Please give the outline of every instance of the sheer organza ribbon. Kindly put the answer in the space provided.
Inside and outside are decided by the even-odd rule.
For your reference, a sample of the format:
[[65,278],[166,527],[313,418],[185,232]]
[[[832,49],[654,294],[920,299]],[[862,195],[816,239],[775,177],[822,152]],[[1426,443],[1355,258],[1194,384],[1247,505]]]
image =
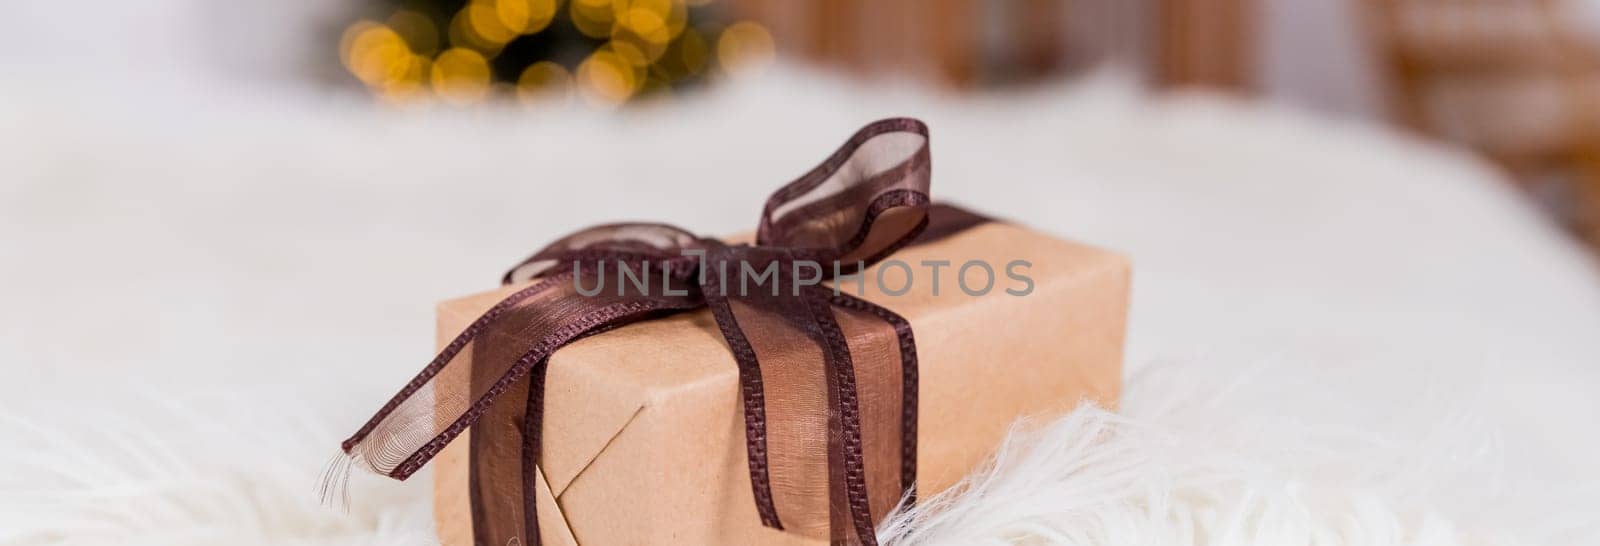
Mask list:
[[[930,162],[927,126],[915,119],[895,118],[867,124],[817,167],[773,193],[764,207],[754,244],[727,244],[668,225],[645,223],[612,224],[585,229],[558,240],[509,270],[502,282],[528,285],[496,304],[456,337],[342,446],[347,463],[403,481],[470,426],[474,535],[480,544],[503,544],[520,535],[524,544],[537,544],[539,536],[535,502],[546,370],[552,352],[577,339],[662,314],[709,307],[738,365],[750,484],[762,525],[845,544],[873,545],[875,521],[900,502],[914,502],[917,431],[917,361],[909,322],[885,308],[813,281],[855,274],[912,241],[928,225]],[[658,274],[656,282],[618,282],[599,291],[584,287],[605,273],[608,266]],[[763,273],[775,264],[778,273],[750,287],[745,269]]]

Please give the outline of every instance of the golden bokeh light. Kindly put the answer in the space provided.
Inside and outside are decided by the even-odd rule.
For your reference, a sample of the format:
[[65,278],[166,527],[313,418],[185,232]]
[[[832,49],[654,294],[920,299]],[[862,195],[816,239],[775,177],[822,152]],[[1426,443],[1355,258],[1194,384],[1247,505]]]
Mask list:
[[695,29],[688,29],[676,40],[671,43],[664,54],[649,67],[649,71],[652,76],[671,82],[689,79],[704,72],[708,61],[708,47],[703,33]]
[[669,101],[672,96],[672,87],[670,83],[660,78],[651,76],[646,78],[635,93],[633,101],[640,104],[661,103]]
[[[502,21],[502,13],[498,6],[501,3],[494,0],[473,0],[464,10],[467,15],[467,28],[472,34],[497,47],[502,46],[519,35],[519,30],[507,27]],[[522,17],[522,24],[526,24],[527,14],[525,9],[521,11]],[[505,2],[509,5],[516,5],[520,2]]]
[[380,25],[368,20],[358,20],[347,26],[341,34],[338,50],[341,64],[348,70],[352,70],[353,63],[351,57],[355,50],[355,45],[360,37],[369,30]]
[[708,58],[708,46],[702,33],[695,30],[690,30],[679,39],[677,45],[678,61],[682,63],[686,72],[685,76],[692,75],[697,75],[703,72],[706,66]]
[[380,97],[391,103],[407,103],[419,101],[429,96],[428,90],[432,61],[429,57],[422,55],[413,55],[402,78],[389,83],[378,90]]
[[542,106],[564,103],[571,95],[572,87],[572,75],[561,65],[548,61],[541,61],[528,66],[521,74],[516,85],[516,95],[525,105]]
[[683,33],[688,27],[688,9],[686,4],[680,1],[676,1],[671,4],[671,9],[667,14],[666,21],[671,38],[675,39]]
[[717,47],[717,59],[723,69],[734,75],[745,75],[760,71],[770,63],[775,54],[775,48],[772,36],[766,28],[756,23],[746,21],[736,23],[724,29],[718,40]]
[[[434,96],[448,103],[464,104],[513,95],[521,102],[542,107],[580,95],[590,105],[611,108],[646,95],[669,95],[678,84],[704,74],[715,61],[731,73],[746,73],[765,65],[774,52],[771,34],[757,23],[740,22],[719,33],[689,26],[689,6],[705,6],[711,0],[565,0],[502,0],[466,0],[447,20],[410,8],[399,8],[381,22],[361,19],[345,29],[340,42],[340,62],[385,103],[407,103]],[[495,60],[513,40],[548,29],[558,16],[566,16],[582,36],[605,42],[575,67],[570,69],[550,60],[526,59],[522,50],[512,59]],[[529,62],[512,82],[496,81],[494,65],[503,70]],[[555,37],[558,42],[575,38]]]
[[379,88],[404,78],[412,59],[412,52],[404,39],[389,26],[369,21],[358,21],[346,29],[341,38],[341,60],[349,71],[367,86]]
[[577,81],[581,95],[592,105],[607,108],[618,106],[633,96],[642,82],[642,75],[636,67],[608,47],[602,47],[587,58],[578,66]]
[[574,26],[584,35],[593,38],[606,38],[610,36],[616,18],[612,0],[571,0],[569,13]]
[[387,19],[386,24],[401,36],[415,53],[423,55],[431,55],[437,52],[439,47],[439,32],[433,20],[427,16],[413,10],[398,10]]
[[554,18],[558,8],[556,0],[493,0],[501,24],[506,28],[519,34],[531,34],[536,33],[546,28]]
[[649,13],[662,22],[667,28],[667,41],[675,38],[686,28],[688,16],[687,5],[681,0],[613,0],[611,4],[614,19],[618,25],[626,24],[629,16],[637,17],[639,13]]
[[486,97],[490,91],[491,70],[485,57],[473,49],[454,47],[443,52],[433,60],[431,68],[431,84],[436,94],[445,101],[456,104],[466,104],[479,101]]
[[422,55],[413,55],[399,76],[376,85],[368,86],[374,95],[383,103],[391,105],[407,105],[422,102],[431,96],[428,85],[429,71],[432,59]]
[[633,9],[620,16],[612,29],[611,43],[614,50],[621,56],[635,66],[644,67],[658,59],[666,50],[671,38],[666,22],[655,12],[644,9]]
[[527,28],[531,21],[531,6],[527,0],[493,0],[484,3],[492,4],[499,21],[499,25],[514,33],[520,33]]
[[[448,28],[448,34],[449,42],[452,47],[465,47],[473,49],[488,57],[493,57],[499,54],[505,43],[499,42],[479,34],[472,20],[474,11],[471,3],[453,16]],[[492,12],[485,13],[481,9],[477,12],[479,20],[487,17],[495,22],[489,24],[498,25],[498,15]]]

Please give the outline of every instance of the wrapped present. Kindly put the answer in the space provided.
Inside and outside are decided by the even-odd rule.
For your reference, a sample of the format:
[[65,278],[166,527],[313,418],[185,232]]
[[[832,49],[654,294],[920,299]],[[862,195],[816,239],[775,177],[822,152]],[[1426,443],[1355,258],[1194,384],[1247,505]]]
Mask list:
[[434,467],[436,524],[443,544],[876,544],[875,525],[900,504],[951,486],[988,456],[1017,417],[1051,417],[1085,401],[1113,405],[1118,394],[1129,283],[1129,264],[1118,255],[927,201],[929,158],[926,128],[916,120],[890,119],[868,125],[821,165],[773,195],[752,242],[711,240],[660,224],[616,224],[580,231],[545,248],[506,274],[503,288],[439,305],[440,355],[342,446],[352,464],[403,480],[431,459]]

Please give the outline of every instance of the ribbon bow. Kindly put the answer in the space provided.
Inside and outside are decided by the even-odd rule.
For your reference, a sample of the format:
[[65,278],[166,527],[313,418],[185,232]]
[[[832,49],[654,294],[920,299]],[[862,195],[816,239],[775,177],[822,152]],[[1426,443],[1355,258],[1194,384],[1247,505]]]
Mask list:
[[[853,275],[912,241],[928,225],[930,160],[927,126],[915,119],[895,118],[867,124],[817,167],[773,193],[765,205],[754,244],[729,245],[664,224],[632,223],[597,226],[563,237],[509,270],[503,283],[532,283],[493,306],[458,336],[341,446],[347,462],[403,481],[470,426],[520,430],[520,457],[508,457],[504,450],[476,448],[481,433],[474,433],[473,473],[506,479],[473,480],[474,527],[479,543],[504,544],[514,536],[538,544],[535,467],[540,453],[545,372],[551,354],[576,339],[663,314],[709,307],[738,365],[751,489],[762,525],[804,534],[824,534],[834,543],[875,545],[874,517],[915,498],[918,366],[909,322],[881,306],[819,284],[821,280]],[[618,271],[614,288],[605,287],[607,262]],[[826,479],[827,499],[818,499],[817,481]]]

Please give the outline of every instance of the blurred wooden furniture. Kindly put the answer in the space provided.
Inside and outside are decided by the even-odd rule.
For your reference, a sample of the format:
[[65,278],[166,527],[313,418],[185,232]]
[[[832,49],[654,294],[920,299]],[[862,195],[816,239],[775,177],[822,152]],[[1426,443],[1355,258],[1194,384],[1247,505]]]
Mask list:
[[1161,86],[1200,86],[1238,90],[1252,89],[1256,56],[1255,23],[1260,0],[811,0],[726,0],[736,18],[755,20],[770,29],[784,54],[824,66],[846,69],[858,77],[909,76],[961,88],[1038,79],[1096,61],[1112,60],[1133,66]]
[[1256,18],[1259,10],[1257,0],[1161,0],[1157,7],[1156,36],[1158,43],[1156,74],[1157,83],[1165,87],[1197,86],[1246,92],[1254,86]]
[[843,69],[860,78],[908,77],[927,80],[958,88],[1022,80],[1048,75],[1061,68],[1066,54],[1067,0],[820,0],[808,1],[776,0],[731,0],[728,4],[736,18],[754,20],[771,30],[781,53],[819,65]]
[[1503,165],[1525,183],[1556,175],[1570,178],[1573,221],[1588,241],[1600,245],[1600,54],[1562,15],[1563,6],[1554,0],[1364,0],[1368,27],[1373,31],[1382,68],[1386,72],[1392,114],[1398,121],[1421,133],[1468,145]]

